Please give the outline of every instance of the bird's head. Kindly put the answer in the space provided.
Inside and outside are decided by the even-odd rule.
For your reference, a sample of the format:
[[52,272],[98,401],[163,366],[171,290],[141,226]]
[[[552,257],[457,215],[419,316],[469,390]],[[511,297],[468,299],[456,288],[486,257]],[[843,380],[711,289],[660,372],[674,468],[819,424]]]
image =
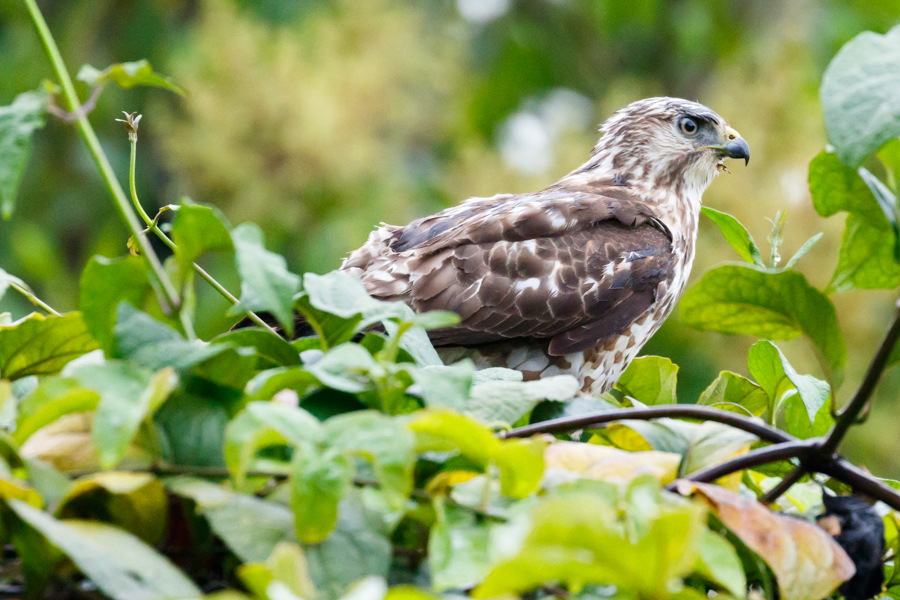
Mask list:
[[601,130],[604,134],[593,151],[594,164],[617,175],[639,178],[660,186],[673,187],[685,186],[701,194],[719,171],[724,169],[724,158],[737,158],[749,163],[749,146],[739,133],[729,126],[723,118],[702,104],[675,98],[661,97],[636,101],[619,110],[602,125]]

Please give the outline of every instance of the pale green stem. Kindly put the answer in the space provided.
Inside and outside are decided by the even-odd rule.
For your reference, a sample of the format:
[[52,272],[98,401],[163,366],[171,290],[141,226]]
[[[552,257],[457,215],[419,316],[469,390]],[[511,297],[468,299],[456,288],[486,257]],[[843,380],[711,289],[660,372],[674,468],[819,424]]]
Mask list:
[[41,300],[30,290],[21,286],[15,282],[11,282],[10,287],[24,296],[35,305],[52,315],[57,316],[61,316],[60,313]]
[[[155,221],[151,220],[143,208],[138,198],[136,186],[136,160],[137,132],[129,132],[131,151],[129,173],[129,182],[132,202],[136,210],[141,217],[148,225],[152,231],[162,234]],[[178,315],[188,339],[195,340],[196,336],[190,316],[181,306],[178,310]],[[174,250],[174,244],[164,235],[160,235],[167,240],[169,246]]]
[[160,283],[165,293],[165,297],[174,307],[178,307],[180,303],[177,292],[141,229],[140,225],[90,123],[85,115],[81,114],[81,106],[71,78],[50,30],[35,0],[23,0],[58,78],[72,113],[77,114],[76,124],[113,198],[115,206],[137,243],[141,254]]

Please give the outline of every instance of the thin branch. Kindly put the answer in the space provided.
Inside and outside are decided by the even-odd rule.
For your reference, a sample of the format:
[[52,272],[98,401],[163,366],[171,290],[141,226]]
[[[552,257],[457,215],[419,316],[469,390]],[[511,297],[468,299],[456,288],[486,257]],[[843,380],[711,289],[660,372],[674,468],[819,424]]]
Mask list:
[[763,495],[760,499],[761,503],[772,504],[781,496],[785,493],[809,471],[802,463],[787,474],[777,485]]
[[887,365],[893,349],[900,335],[900,309],[895,314],[894,320],[870,365],[856,393],[845,409],[840,413],[835,424],[827,436],[821,447],[821,456],[828,456],[835,453],[850,427],[854,424],[873,393],[881,376]]
[[635,408],[615,409],[573,417],[568,417],[550,420],[497,433],[498,437],[505,438],[525,437],[539,433],[564,433],[616,421],[632,419],[645,420],[668,417],[692,418],[719,422],[754,434],[762,440],[774,443],[788,443],[798,441],[795,437],[755,419],[748,418],[728,411],[698,405],[665,405],[646,408]]
[[142,255],[164,291],[165,295],[161,302],[163,310],[168,310],[167,301],[176,307],[180,304],[177,292],[146,237],[142,232],[138,221],[103,149],[87,117],[78,113],[82,107],[75,90],[73,82],[60,53],[59,49],[35,0],[23,0],[60,83],[65,97],[72,113],[79,114],[75,121],[84,141],[90,152],[113,198],[115,207],[138,244]]
[[54,309],[35,295],[33,291],[13,281],[9,283],[10,288],[11,288],[18,292],[25,297],[32,303],[52,315],[57,316],[62,316]]
[[834,478],[850,486],[856,491],[867,495],[876,500],[883,502],[895,510],[900,511],[900,492],[891,487],[842,458],[838,457],[816,467],[817,471]]

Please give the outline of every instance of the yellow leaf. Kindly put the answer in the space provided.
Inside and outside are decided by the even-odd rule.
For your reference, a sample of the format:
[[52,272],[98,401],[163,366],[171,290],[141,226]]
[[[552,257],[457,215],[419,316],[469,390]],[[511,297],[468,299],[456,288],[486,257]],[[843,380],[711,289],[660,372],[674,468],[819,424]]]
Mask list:
[[629,452],[611,447],[587,443],[569,442],[558,442],[548,446],[544,454],[546,468],[555,468],[575,472],[586,478],[604,480],[629,480],[642,475],[651,475],[663,484],[670,482],[676,478],[681,458],[678,454],[656,451]]
[[821,528],[801,519],[777,514],[761,504],[715,485],[685,481],[678,481],[678,491],[683,494],[695,493],[701,497],[713,508],[719,519],[770,566],[777,580],[783,600],[819,600],[831,594],[841,583],[850,579],[855,574],[855,566],[841,547]]

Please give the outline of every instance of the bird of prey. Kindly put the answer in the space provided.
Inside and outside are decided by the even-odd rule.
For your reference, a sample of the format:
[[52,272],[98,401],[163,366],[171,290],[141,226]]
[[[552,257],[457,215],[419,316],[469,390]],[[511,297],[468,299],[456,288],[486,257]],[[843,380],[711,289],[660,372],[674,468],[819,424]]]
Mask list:
[[404,302],[417,312],[438,309],[459,313],[460,324],[429,333],[444,360],[473,359],[478,368],[497,366],[518,369],[528,380],[567,372],[580,380],[582,393],[598,396],[611,388],[638,352],[669,315],[684,290],[693,261],[702,193],[724,167],[723,158],[749,159],[749,145],[721,116],[703,105],[680,99],[664,97],[639,100],[614,113],[601,127],[602,135],[586,163],[540,192],[472,199],[402,227],[383,224],[371,233],[366,243],[346,257],[340,270],[358,277],[376,299]]

